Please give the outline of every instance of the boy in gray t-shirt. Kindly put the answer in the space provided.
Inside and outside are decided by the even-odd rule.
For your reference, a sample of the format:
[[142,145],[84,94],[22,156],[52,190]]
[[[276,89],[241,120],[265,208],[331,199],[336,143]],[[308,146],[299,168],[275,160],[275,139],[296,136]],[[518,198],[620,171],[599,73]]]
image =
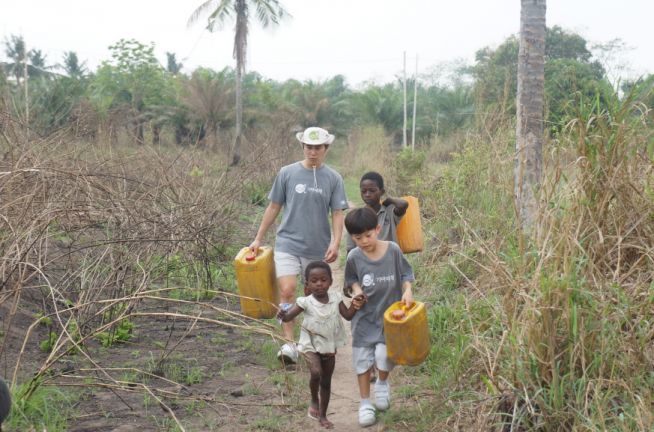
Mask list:
[[357,246],[348,254],[345,271],[345,283],[352,286],[354,296],[363,294],[367,301],[352,320],[352,340],[353,362],[357,377],[361,400],[359,411],[359,424],[366,427],[376,422],[375,409],[370,401],[370,372],[373,365],[379,370],[379,376],[374,387],[376,408],[380,410],[388,409],[390,404],[390,388],[387,380],[394,364],[387,357],[383,326],[383,313],[393,303],[401,300],[409,307],[413,302],[411,283],[414,279],[413,270],[396,243],[378,239],[380,228],[376,215],[369,207],[355,209],[345,217],[345,227]]
[[[250,249],[256,253],[268,229],[274,222],[281,209],[284,209],[281,223],[277,231],[274,255],[276,274],[280,291],[280,309],[287,309],[294,304],[297,284],[297,276],[302,274],[310,261],[321,260],[331,263],[337,259],[342,234],[344,217],[343,210],[348,207],[342,178],[336,171],[324,164],[329,145],[335,137],[322,128],[311,127],[295,136],[303,144],[304,160],[283,167],[278,174],[269,193],[270,202],[264,213],[260,226]],[[294,343],[285,343],[278,352],[278,358],[287,363],[295,363],[299,355]],[[282,323],[283,334],[287,340],[294,340],[293,322]],[[332,237],[328,217],[331,210],[333,235]]]

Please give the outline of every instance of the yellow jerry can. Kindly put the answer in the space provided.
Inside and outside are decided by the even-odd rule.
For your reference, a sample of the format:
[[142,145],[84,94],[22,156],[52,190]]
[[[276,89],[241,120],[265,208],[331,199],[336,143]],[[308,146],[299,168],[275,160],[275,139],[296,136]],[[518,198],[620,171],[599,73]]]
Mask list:
[[247,246],[240,250],[235,259],[236,280],[239,293],[242,314],[252,318],[273,318],[277,314],[279,299],[279,294],[276,283],[276,279],[272,247],[262,246],[255,257]]
[[430,343],[429,332],[426,309],[424,303],[415,301],[408,309],[401,300],[392,304],[384,313],[384,330],[388,357],[397,364],[414,366],[422,363],[430,352]]
[[424,248],[424,242],[420,214],[419,203],[417,198],[412,196],[404,196],[403,199],[407,201],[409,205],[407,211],[400,221],[397,227],[397,237],[399,246],[404,253],[421,252]]

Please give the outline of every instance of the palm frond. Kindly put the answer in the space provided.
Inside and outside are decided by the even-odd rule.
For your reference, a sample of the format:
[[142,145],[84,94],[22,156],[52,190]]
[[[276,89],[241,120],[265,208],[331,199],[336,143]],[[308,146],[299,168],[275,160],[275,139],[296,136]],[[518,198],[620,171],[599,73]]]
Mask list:
[[232,0],[207,0],[199,6],[192,14],[187,23],[189,27],[196,23],[200,18],[208,14],[207,21],[207,27],[211,32],[216,27],[225,23],[231,16],[233,12],[233,4]]
[[281,20],[290,15],[286,11],[279,1],[275,0],[253,0],[253,3],[256,7],[256,15],[258,20],[265,29],[272,24],[277,25],[279,24]]

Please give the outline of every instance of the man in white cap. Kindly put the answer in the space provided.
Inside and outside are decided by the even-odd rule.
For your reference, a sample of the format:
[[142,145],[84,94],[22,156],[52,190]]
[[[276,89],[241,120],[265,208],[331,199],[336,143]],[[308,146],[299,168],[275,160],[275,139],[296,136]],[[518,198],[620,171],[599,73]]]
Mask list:
[[[304,159],[281,168],[275,180],[268,197],[270,202],[264,213],[260,226],[250,249],[256,253],[268,229],[272,225],[283,206],[284,209],[281,223],[277,231],[274,254],[275,267],[280,291],[280,308],[289,309],[294,303],[297,284],[297,276],[302,275],[308,263],[312,261],[321,260],[331,263],[337,259],[343,229],[344,211],[348,207],[343,180],[339,173],[324,164],[329,145],[333,142],[334,136],[324,129],[317,127],[309,127],[303,132],[296,133],[296,137],[303,147]],[[297,362],[298,352],[294,343],[285,343],[277,354],[280,360],[287,363]],[[282,323],[284,336],[289,340],[293,340],[293,322]],[[332,237],[328,217],[331,209],[333,235]]]

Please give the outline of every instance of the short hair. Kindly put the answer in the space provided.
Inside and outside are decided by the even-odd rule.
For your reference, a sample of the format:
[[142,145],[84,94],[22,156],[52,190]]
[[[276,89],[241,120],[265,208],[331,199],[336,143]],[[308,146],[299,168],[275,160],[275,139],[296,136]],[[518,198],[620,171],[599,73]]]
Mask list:
[[304,277],[305,281],[308,281],[311,270],[318,268],[324,269],[328,274],[331,280],[332,279],[333,280],[331,269],[329,265],[324,261],[314,261],[309,263],[305,269],[305,273]]
[[378,220],[377,216],[373,210],[367,207],[361,207],[353,210],[348,213],[345,219],[345,225],[346,229],[350,235],[362,234],[367,231],[375,229],[378,224]]
[[377,185],[379,189],[384,189],[384,181],[382,175],[377,172],[372,171],[365,173],[361,178],[360,183],[364,181],[365,180],[370,180],[376,182]]

